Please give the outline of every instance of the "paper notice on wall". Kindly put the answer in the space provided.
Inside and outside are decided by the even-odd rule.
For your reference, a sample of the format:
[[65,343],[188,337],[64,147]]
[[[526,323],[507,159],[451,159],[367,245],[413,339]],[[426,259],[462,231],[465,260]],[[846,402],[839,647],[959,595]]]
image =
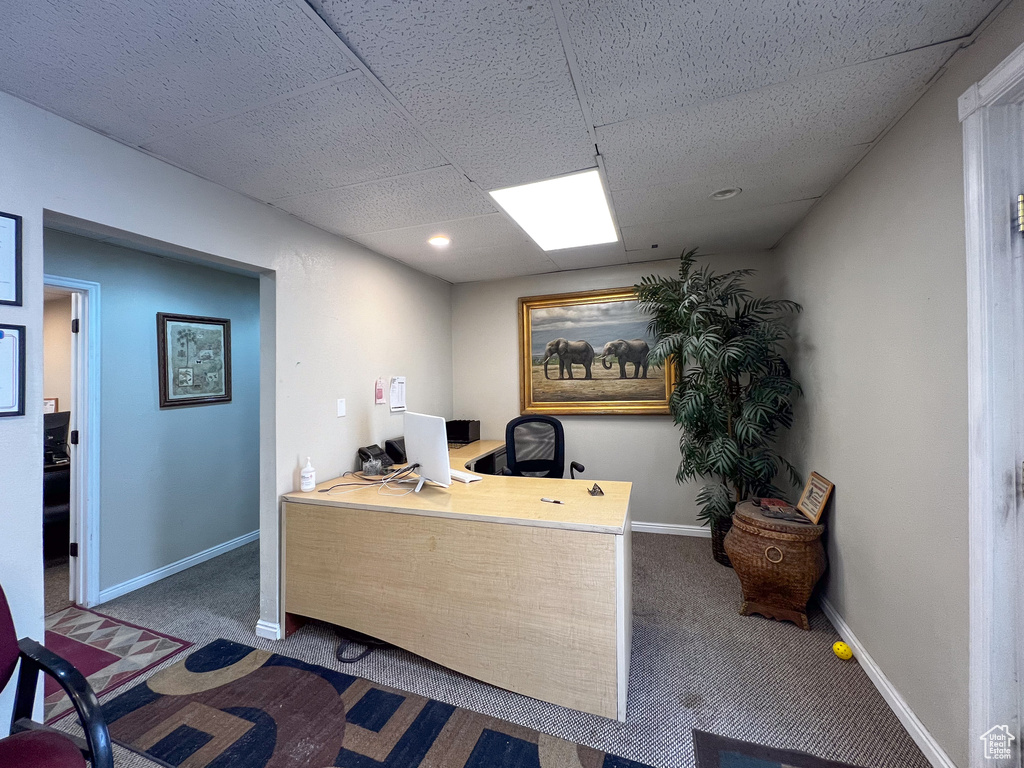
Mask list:
[[386,402],[385,397],[385,385],[383,377],[379,377],[376,381],[375,388],[375,404],[383,404]]
[[390,408],[391,412],[400,412],[406,410],[406,378],[403,376],[396,376],[391,379],[390,392]]

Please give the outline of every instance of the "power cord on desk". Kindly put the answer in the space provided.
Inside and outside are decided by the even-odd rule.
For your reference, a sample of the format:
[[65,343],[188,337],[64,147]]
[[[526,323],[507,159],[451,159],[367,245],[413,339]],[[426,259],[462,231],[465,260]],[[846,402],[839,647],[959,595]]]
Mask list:
[[[420,464],[413,464],[394,471],[379,478],[373,479],[359,472],[349,471],[344,473],[339,479],[343,479],[350,475],[364,482],[345,482],[337,483],[327,488],[319,489],[317,493],[331,493],[335,495],[353,492],[360,487],[378,487],[378,491],[382,488],[390,487],[388,483],[401,479],[409,475]],[[334,493],[335,489],[352,486],[350,490]]]

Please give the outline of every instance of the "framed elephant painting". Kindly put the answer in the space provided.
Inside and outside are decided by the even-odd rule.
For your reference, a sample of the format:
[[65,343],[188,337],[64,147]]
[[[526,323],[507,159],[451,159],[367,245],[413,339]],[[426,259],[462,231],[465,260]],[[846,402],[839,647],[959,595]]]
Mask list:
[[655,340],[648,330],[649,317],[640,312],[634,291],[630,288],[519,298],[520,379],[521,409],[522,414],[667,414],[671,389],[671,371],[650,364],[647,357]]

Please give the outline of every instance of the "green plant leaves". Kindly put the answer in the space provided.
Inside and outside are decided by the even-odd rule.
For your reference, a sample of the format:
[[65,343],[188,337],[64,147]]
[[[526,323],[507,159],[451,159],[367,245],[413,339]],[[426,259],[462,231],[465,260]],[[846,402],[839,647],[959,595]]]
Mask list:
[[744,283],[755,271],[746,269],[717,274],[707,265],[696,265],[697,248],[682,253],[678,277],[645,276],[634,286],[641,310],[652,316],[648,328],[657,340],[648,357],[653,364],[675,366],[676,385],[669,401],[671,416],[682,431],[677,481],[684,482],[700,477],[715,477],[719,482],[705,486],[697,496],[700,520],[705,521],[731,514],[735,502],[748,494],[780,495],[773,483],[778,471],[785,469],[789,482],[799,486],[799,472],[772,448],[779,430],[792,426],[794,399],[801,394],[800,384],[794,380],[784,356],[790,335],[786,317],[801,311],[800,305],[790,300],[753,296]]

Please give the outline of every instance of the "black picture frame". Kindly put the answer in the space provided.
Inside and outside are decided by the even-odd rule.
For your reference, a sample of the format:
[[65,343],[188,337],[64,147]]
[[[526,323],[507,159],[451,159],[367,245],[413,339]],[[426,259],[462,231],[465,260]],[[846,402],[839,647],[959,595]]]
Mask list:
[[[167,313],[156,313],[159,383],[159,408],[169,408],[230,402],[232,398],[230,320],[225,318],[195,316]],[[168,327],[171,323],[188,326],[196,326],[195,330],[207,332],[213,327],[219,327],[221,344],[219,361],[221,365],[218,371],[222,391],[211,394],[201,393],[191,396],[173,392],[168,373],[176,369],[173,361],[169,362],[169,357],[174,353],[173,344],[168,345]],[[203,369],[216,369],[216,349],[212,349],[211,356],[209,361],[186,359],[179,370],[188,370],[189,384],[199,389],[199,385],[192,385],[195,365],[204,377],[208,375]],[[187,359],[189,350],[187,342],[185,355]],[[194,355],[201,354],[198,348]]]
[[[17,306],[23,306],[22,248],[22,216],[14,214],[0,212],[0,217],[12,220],[14,224],[14,272],[15,286],[14,297],[10,299],[5,299],[0,295],[0,305]],[[4,252],[0,248],[0,253]]]
[[25,338],[26,326],[5,324],[0,323],[0,333],[11,331],[17,332],[18,336],[17,367],[17,381],[15,385],[17,393],[17,410],[0,410],[0,417],[25,416],[26,386],[25,366],[26,362],[26,343]]

